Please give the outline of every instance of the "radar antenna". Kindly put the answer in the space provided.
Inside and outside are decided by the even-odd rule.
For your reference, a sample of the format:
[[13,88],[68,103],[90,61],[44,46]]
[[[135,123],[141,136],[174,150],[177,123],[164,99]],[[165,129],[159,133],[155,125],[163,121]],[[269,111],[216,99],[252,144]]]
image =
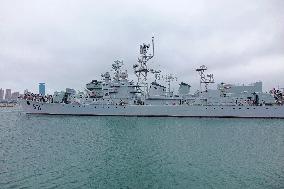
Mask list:
[[154,37],[152,37],[152,54],[148,53],[150,46],[150,44],[147,44],[143,43],[143,45],[140,45],[140,55],[141,55],[138,59],[138,64],[134,64],[133,66],[134,72],[136,75],[138,79],[138,83],[141,79],[142,80],[146,81],[147,79],[147,73],[150,71],[147,66],[147,62],[154,57]]
[[156,82],[158,80],[160,80],[160,76],[161,70],[158,70],[150,69],[150,71],[153,75],[154,73],[155,81]]
[[115,74],[114,78],[115,80],[119,80],[119,78],[120,68],[124,65],[122,60],[120,61],[121,60],[116,60],[112,65],[112,69],[114,70]]
[[202,88],[202,84],[204,84],[205,88],[206,93],[208,90],[208,85],[212,83],[214,83],[214,78],[213,74],[209,74],[205,75],[205,70],[206,72],[207,68],[205,65],[201,65],[203,66],[199,66],[201,67],[196,69],[196,71],[199,73],[200,77],[200,91]]
[[162,76],[162,77],[168,85],[168,93],[170,96],[171,92],[171,82],[176,81],[177,81],[177,77],[174,77],[173,74],[168,74],[164,76]]

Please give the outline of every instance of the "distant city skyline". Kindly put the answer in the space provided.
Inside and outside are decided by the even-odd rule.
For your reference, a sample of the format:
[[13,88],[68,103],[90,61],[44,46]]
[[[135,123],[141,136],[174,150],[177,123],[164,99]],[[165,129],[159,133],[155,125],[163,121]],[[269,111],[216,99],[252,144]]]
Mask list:
[[12,96],[12,94],[11,89],[6,89],[5,94],[5,100],[10,100]]
[[3,100],[4,98],[4,91],[1,87],[0,89],[0,100]]
[[68,87],[83,91],[85,84],[93,79],[100,79],[100,74],[110,70],[114,60],[123,60],[127,69],[131,80],[135,79],[132,67],[137,61],[140,44],[150,42],[152,36],[155,36],[155,57],[151,60],[149,67],[162,70],[165,75],[171,73],[178,77],[179,82],[183,81],[191,85],[193,90],[199,89],[199,78],[194,69],[202,65],[206,65],[215,78],[216,84],[221,82],[232,83],[250,83],[262,80],[265,90],[275,87],[284,87],[284,44],[282,39],[284,35],[284,0],[229,0],[207,0],[199,1],[187,0],[167,1],[157,0],[153,2],[149,0],[137,1],[123,0],[119,1],[111,0],[102,2],[87,0],[83,1],[67,0],[55,1],[57,0],[44,1],[30,0],[24,1],[13,0],[0,2],[0,25],[1,29],[0,48],[0,86],[4,88],[10,88],[23,92],[26,88],[33,92],[38,92],[38,83],[43,81],[47,84],[45,93],[64,90]]
[[5,90],[1,88],[0,89],[0,101],[5,100],[15,100],[20,96],[20,92],[16,91],[12,91],[12,89],[5,89]]

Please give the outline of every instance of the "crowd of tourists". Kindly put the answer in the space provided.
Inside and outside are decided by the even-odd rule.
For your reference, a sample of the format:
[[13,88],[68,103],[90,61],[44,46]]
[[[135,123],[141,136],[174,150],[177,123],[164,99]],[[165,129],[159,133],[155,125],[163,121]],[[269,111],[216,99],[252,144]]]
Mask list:
[[23,95],[22,98],[26,100],[29,100],[39,102],[47,102],[51,103],[53,102],[53,98],[52,95],[44,95],[31,93],[27,93]]

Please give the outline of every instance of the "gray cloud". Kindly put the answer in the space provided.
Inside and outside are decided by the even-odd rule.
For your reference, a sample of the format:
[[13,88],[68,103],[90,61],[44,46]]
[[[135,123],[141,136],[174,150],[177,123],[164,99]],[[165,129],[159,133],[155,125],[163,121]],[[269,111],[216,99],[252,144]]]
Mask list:
[[263,80],[266,89],[279,85],[284,86],[284,45],[283,41],[284,27],[282,23],[284,19],[284,2],[280,0],[254,0],[250,1],[240,0],[227,1],[223,0],[212,1],[208,0],[198,1],[136,1],[110,1],[104,2],[87,0],[83,1],[69,0],[56,1],[16,0],[0,1],[0,87],[13,89],[22,91],[26,88],[36,91],[38,82],[47,82],[48,91],[60,90],[70,86],[81,90],[85,83],[92,79],[100,78],[101,72],[109,71],[112,61],[118,59],[123,59],[130,72],[133,64],[137,61],[138,49],[138,44],[149,41],[154,34],[156,41],[156,56],[151,62],[154,68],[173,73],[181,79],[198,87],[198,77],[193,69],[203,64],[208,66],[218,82],[224,81],[236,83],[246,83]]

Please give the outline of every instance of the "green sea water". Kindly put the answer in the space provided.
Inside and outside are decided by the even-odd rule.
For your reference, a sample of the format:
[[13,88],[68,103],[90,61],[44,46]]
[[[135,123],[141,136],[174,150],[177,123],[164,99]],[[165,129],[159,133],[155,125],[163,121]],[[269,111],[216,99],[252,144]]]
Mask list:
[[184,118],[154,118],[122,117],[55,116],[26,115],[20,112],[1,109],[0,114],[0,189],[17,188],[102,188],[134,188],[209,188],[223,189],[234,188],[238,189],[243,188],[267,189],[272,188],[284,188],[284,120],[278,119],[250,119]]

